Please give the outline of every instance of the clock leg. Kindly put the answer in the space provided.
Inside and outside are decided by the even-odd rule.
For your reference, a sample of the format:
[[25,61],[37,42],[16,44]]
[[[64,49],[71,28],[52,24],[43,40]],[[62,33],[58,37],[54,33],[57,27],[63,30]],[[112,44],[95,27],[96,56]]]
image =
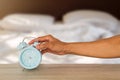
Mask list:
[[25,71],[25,68],[23,68],[22,71]]

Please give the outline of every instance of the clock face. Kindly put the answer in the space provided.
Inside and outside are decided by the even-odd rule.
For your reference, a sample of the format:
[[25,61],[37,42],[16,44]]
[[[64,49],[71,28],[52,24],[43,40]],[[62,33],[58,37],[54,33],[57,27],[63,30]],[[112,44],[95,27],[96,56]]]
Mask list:
[[42,56],[40,52],[36,49],[32,47],[30,47],[28,48],[23,50],[20,55],[20,62],[21,66],[27,69],[33,69],[39,66],[39,65],[41,61],[41,56]]

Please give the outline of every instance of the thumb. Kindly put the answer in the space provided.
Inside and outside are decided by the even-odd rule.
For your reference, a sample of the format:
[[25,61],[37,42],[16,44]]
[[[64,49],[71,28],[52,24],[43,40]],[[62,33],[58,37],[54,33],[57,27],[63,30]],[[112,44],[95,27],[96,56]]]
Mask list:
[[43,42],[39,44],[35,47],[39,50],[44,50],[48,48],[48,42]]

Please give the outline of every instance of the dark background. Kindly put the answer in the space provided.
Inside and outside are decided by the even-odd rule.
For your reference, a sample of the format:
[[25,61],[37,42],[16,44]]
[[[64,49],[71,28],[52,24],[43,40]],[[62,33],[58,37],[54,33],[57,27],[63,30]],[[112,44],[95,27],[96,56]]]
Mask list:
[[104,11],[108,12],[112,14],[118,18],[120,19],[120,0],[0,0],[0,18],[1,18],[8,14],[15,13],[35,13],[40,14],[38,13],[45,14],[50,14],[56,17],[56,19],[61,19],[61,18],[65,13],[73,10],[84,9],[91,9]]

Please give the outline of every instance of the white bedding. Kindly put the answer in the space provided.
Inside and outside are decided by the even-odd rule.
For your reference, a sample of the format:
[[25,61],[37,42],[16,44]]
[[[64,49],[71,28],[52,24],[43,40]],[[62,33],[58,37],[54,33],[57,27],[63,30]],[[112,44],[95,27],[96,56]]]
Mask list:
[[[16,26],[12,23],[7,24],[6,22],[4,26],[2,24],[2,28],[0,28],[0,64],[6,64],[17,63],[18,61],[18,59],[19,53],[17,49],[18,44],[22,41],[24,37],[35,37],[42,36],[47,34],[51,34],[55,37],[63,41],[68,42],[83,42],[94,41],[98,39],[110,37],[117,34],[120,34],[120,24],[114,33],[109,30],[104,28],[106,25],[101,26],[103,27],[98,27],[98,26],[93,24],[94,22],[94,20],[88,22],[88,21],[81,20],[73,23],[58,23],[47,26],[42,27],[41,25],[38,30],[38,25],[37,28],[37,32],[34,28],[35,24],[32,24],[30,23],[31,21],[27,19],[24,20],[27,20],[30,24],[27,25],[32,25],[32,29],[25,24],[21,23],[20,24],[25,25],[21,27],[20,28],[18,23]],[[103,59],[87,57],[74,55],[66,55],[62,56],[46,53],[48,54],[43,55],[42,62],[44,64],[82,64],[80,63],[89,64],[87,63],[92,64],[97,63],[95,64],[114,63],[112,64],[120,63],[120,59]],[[11,24],[13,29],[11,30],[8,29],[6,30],[1,29],[5,27],[3,26],[9,27],[11,29],[10,26],[11,28],[10,24]],[[26,32],[25,28],[26,26],[27,30],[31,30],[32,31]],[[109,27],[111,30],[113,27],[106,26]],[[18,17],[18,21],[19,23],[19,18]],[[18,30],[23,30],[23,32],[21,31]],[[37,18],[36,16],[35,18]],[[48,19],[47,21],[49,21]],[[97,23],[99,23],[98,21]],[[90,23],[91,22],[93,23]],[[8,30],[10,31],[7,31]],[[13,30],[15,31],[12,31]],[[20,32],[17,32],[18,31]]]
[[[90,24],[84,23],[80,23],[78,24],[56,24],[52,26],[49,27],[51,28],[46,28],[42,29],[38,32],[24,33],[10,31],[0,30],[0,63],[2,64],[6,64],[17,63],[18,61],[18,56],[19,54],[16,47],[21,42],[23,38],[27,36],[36,37],[48,34],[51,34],[59,39],[63,41],[70,42],[74,42],[79,41],[77,42],[93,41],[100,38],[106,38],[114,35],[110,32],[104,29],[93,26]],[[91,64],[95,63],[99,64],[110,63],[120,63],[120,59],[108,59],[110,60],[94,58],[80,56],[72,55],[66,55],[62,56],[50,54],[46,54],[42,56],[44,57],[43,58],[42,63],[45,64],[75,64],[73,63],[80,64],[80,63],[89,64],[87,63]]]

